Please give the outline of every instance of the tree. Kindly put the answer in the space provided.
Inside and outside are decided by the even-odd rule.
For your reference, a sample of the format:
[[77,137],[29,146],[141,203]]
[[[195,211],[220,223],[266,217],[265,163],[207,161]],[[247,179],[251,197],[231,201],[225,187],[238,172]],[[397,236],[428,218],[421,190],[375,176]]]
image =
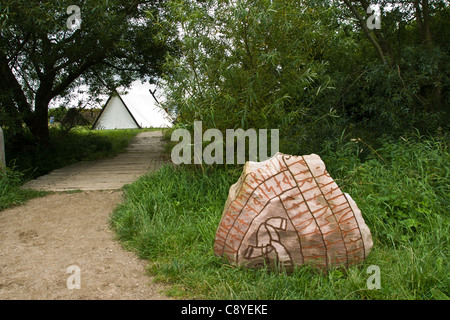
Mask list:
[[[204,128],[213,127],[223,130],[233,128],[275,128],[292,129],[293,124],[305,123],[306,114],[314,114],[314,100],[330,86],[329,78],[325,75],[326,65],[320,59],[321,52],[330,44],[330,36],[334,32],[314,23],[318,12],[298,1],[284,0],[221,1],[211,0],[202,2],[192,1],[171,1],[172,15],[182,31],[182,47],[183,55],[168,60],[166,66],[171,72],[164,77],[167,96],[166,107],[176,109],[180,123],[191,124],[196,120],[203,120]],[[298,130],[296,134],[300,135],[302,130]]]
[[121,0],[105,1],[101,0],[79,1],[81,24],[78,28],[69,28],[73,11],[67,11],[69,6],[74,5],[78,1],[44,1],[4,0],[0,9],[1,15],[0,54],[0,109],[3,115],[0,120],[9,120],[9,125],[20,129],[22,120],[39,143],[49,143],[48,116],[48,105],[56,97],[64,97],[75,87],[83,84],[88,86],[93,94],[122,85],[129,85],[133,80],[147,78],[153,81],[161,72],[161,65],[167,52],[172,52],[176,49],[175,31],[165,18],[165,1]]
[[[386,127],[390,126],[396,130],[408,127],[420,127],[427,130],[445,124],[445,120],[440,118],[445,116],[445,106],[448,102],[449,70],[449,60],[448,41],[443,40],[449,36],[448,31],[449,2],[445,0],[432,0],[388,1],[384,0],[372,1],[361,0],[355,1],[343,0],[342,13],[343,19],[352,20],[372,46],[379,62],[367,58],[364,65],[364,70],[360,70],[360,77],[354,80],[350,78],[354,92],[365,93],[359,101],[354,101],[373,121],[379,115],[378,124],[382,123]],[[379,5],[382,23],[380,29],[369,30],[367,26],[367,12],[370,5]],[[362,68],[357,66],[351,66],[356,70]],[[364,41],[360,41],[360,46],[364,46]]]
[[[342,0],[357,20],[361,28],[376,50],[379,57],[384,63],[393,63],[393,54],[388,40],[380,28],[375,28],[371,31],[369,30],[365,16],[359,12],[358,7],[360,7],[367,13],[370,6],[375,4],[379,6],[381,12],[383,11],[383,7],[390,6],[391,8],[396,5],[396,8],[401,15],[396,15],[402,19],[398,22],[412,21],[414,17],[417,26],[417,30],[421,37],[422,43],[430,47],[432,46],[431,23],[430,1],[426,0],[420,0],[404,1],[400,4],[389,1],[376,1],[358,0],[360,1]],[[433,9],[441,5],[445,5],[445,1],[432,1],[432,7]],[[414,11],[414,15],[410,13]]]
[[[281,146],[293,145],[284,152],[302,152],[310,146],[322,144],[325,139],[340,136],[343,131],[358,135],[362,132],[375,139],[383,134],[399,135],[416,127],[424,132],[445,125],[444,114],[449,101],[449,63],[448,36],[450,11],[446,0],[395,1],[377,0],[372,1],[358,0],[304,0],[300,1],[282,0],[207,0],[203,1],[173,0],[170,4],[171,16],[180,29],[182,55],[167,58],[166,69],[171,72],[164,75],[164,88],[167,95],[166,107],[177,112],[180,125],[191,126],[195,120],[202,120],[205,128],[280,128],[281,137],[287,138]],[[381,29],[368,29],[367,24],[370,15],[366,12],[373,3],[381,7]]]

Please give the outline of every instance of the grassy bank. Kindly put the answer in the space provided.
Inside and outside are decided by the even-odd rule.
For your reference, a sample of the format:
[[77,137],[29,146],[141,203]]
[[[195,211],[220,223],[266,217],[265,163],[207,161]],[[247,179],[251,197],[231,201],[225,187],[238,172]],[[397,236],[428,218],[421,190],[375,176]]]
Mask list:
[[[346,192],[350,193],[360,208],[373,235],[374,247],[365,264],[345,270],[332,270],[326,275],[320,275],[307,268],[299,268],[292,274],[237,268],[214,256],[213,247],[215,232],[219,222],[230,185],[236,182],[240,174],[240,169],[220,169],[192,170],[186,167],[165,166],[160,171],[146,175],[126,188],[126,201],[117,208],[112,218],[112,225],[125,245],[150,262],[150,271],[158,280],[172,283],[171,295],[191,298],[220,299],[445,299],[450,295],[448,255],[449,239],[449,153],[444,139],[424,139],[418,137],[385,142],[382,148],[373,151],[361,162],[361,151],[368,148],[360,141],[341,141],[333,150],[329,148],[321,154],[331,174]],[[381,273],[381,288],[377,290],[368,290],[367,283],[369,276],[366,269],[371,265],[378,265]]]

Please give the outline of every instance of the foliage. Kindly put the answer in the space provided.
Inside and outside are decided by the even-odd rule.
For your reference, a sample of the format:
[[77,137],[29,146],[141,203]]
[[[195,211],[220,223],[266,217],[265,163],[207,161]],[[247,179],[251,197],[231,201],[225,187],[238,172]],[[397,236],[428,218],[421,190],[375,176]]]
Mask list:
[[[382,30],[364,30],[368,1],[203,1],[174,1],[170,2],[170,9],[181,30],[182,56],[167,57],[164,85],[167,95],[166,107],[178,113],[178,128],[192,129],[194,120],[202,120],[204,128],[280,128],[280,151],[292,154],[318,153],[324,160],[328,170],[345,192],[351,194],[361,209],[374,238],[374,247],[365,264],[345,270],[333,270],[322,276],[307,268],[299,268],[292,274],[237,268],[212,254],[214,238],[230,185],[236,182],[241,170],[232,166],[218,167],[203,166],[201,171],[188,166],[167,166],[127,187],[125,203],[118,207],[112,219],[112,225],[122,242],[150,261],[150,270],[159,280],[173,283],[170,293],[176,296],[218,299],[448,299],[449,200],[448,105],[449,90],[448,7],[442,6],[443,1],[419,1],[396,3],[392,10],[382,10]],[[380,266],[382,283],[380,290],[367,290],[367,265]],[[390,1],[374,1],[385,7]],[[431,131],[432,136],[420,136]]]
[[280,128],[282,150],[288,153],[304,153],[311,150],[317,152],[325,141],[332,141],[344,130],[355,133],[371,142],[384,133],[395,137],[418,130],[422,133],[434,132],[438,128],[448,131],[449,77],[448,22],[449,8],[442,4],[446,1],[414,1],[410,3],[395,3],[388,1],[373,1],[382,8],[381,29],[367,30],[363,29],[369,16],[365,11],[368,1],[353,1],[354,13],[343,1],[306,1],[298,2],[278,0],[228,1],[172,1],[169,6],[174,20],[181,30],[182,56],[167,56],[163,86],[167,94],[166,107],[177,112],[179,125],[192,130],[193,120],[202,120],[205,128]]
[[[173,39],[173,27],[165,21],[164,3],[160,1],[135,1],[131,2],[122,0],[100,1],[50,1],[34,3],[23,0],[7,0],[2,2],[0,9],[2,13],[2,26],[0,38],[0,121],[11,128],[11,132],[23,132],[23,122],[39,142],[48,143],[49,138],[48,125],[48,104],[57,97],[70,97],[71,90],[85,84],[93,95],[107,90],[111,91],[120,85],[128,85],[137,78],[142,79],[147,77],[154,81],[166,52],[175,50]],[[79,29],[68,29],[67,22],[70,16],[67,12],[68,7],[78,4],[81,10],[81,25]]]
[[450,172],[447,166],[450,156],[448,148],[448,136],[439,136],[426,138],[416,134],[398,139],[386,138],[382,139],[381,147],[376,150],[372,149],[360,139],[353,139],[347,142],[340,141],[338,149],[325,151],[324,161],[330,164],[327,168],[340,185],[344,185],[347,192],[355,195],[355,199],[363,211],[372,211],[368,216],[369,222],[372,226],[388,225],[397,231],[394,235],[382,227],[383,231],[377,232],[379,241],[386,245],[404,245],[419,235],[431,233],[438,229],[436,223],[443,223],[448,226],[448,221],[450,209]]
[[61,121],[61,125],[64,129],[68,131],[75,127],[80,126],[88,126],[89,122],[84,118],[80,110],[76,108],[70,108],[62,119]]
[[317,14],[314,9],[308,8],[292,1],[205,1],[201,2],[187,1],[172,1],[171,8],[175,20],[182,28],[182,57],[168,57],[165,68],[171,72],[164,77],[167,96],[166,107],[177,112],[179,122],[188,126],[195,120],[201,120],[205,128],[216,128],[222,130],[232,128],[278,128],[285,129],[300,121],[315,108],[314,103],[317,97],[330,87],[330,78],[325,74],[327,62],[319,59],[321,49],[331,46],[333,40],[325,26],[317,22]]
[[55,121],[56,122],[60,122],[63,120],[69,109],[66,106],[62,105],[57,108],[53,108],[49,109],[49,117],[53,117]]
[[449,7],[445,5],[445,1],[436,1],[418,0],[400,3],[389,1],[371,1],[369,5],[379,5],[381,10],[381,29],[363,30],[368,16],[364,11],[368,5],[367,1],[361,0],[352,5],[346,0],[347,7],[352,7],[361,15],[362,21],[344,5],[340,11],[341,20],[347,25],[350,18],[354,20],[353,26],[358,26],[360,31],[350,33],[350,38],[358,45],[352,53],[354,59],[348,64],[330,64],[337,66],[334,71],[341,80],[336,82],[339,96],[329,96],[340,104],[339,112],[351,123],[370,129],[376,134],[387,134],[396,136],[419,129],[422,133],[432,132],[439,127],[448,129],[448,120],[449,88],[450,57],[448,43],[443,37],[448,37]]

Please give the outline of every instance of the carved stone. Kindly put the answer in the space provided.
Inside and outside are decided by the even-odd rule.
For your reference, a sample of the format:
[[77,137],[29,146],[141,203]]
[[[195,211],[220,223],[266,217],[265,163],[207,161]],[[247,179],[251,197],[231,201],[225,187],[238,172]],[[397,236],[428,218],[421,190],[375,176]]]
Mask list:
[[266,265],[272,267],[279,264],[288,269],[300,265],[307,264],[326,269],[333,266],[347,267],[363,261],[368,255],[373,245],[370,231],[365,223],[360,211],[350,195],[343,193],[327,172],[324,163],[318,155],[294,156],[278,153],[269,160],[262,162],[247,162],[237,183],[231,186],[220,224],[216,232],[214,251],[217,256],[225,256],[230,262],[251,267]]

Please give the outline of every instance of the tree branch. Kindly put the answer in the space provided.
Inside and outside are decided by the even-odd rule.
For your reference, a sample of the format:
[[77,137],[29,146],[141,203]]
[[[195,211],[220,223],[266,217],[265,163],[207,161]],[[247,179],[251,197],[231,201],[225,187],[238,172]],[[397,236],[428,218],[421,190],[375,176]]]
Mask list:
[[370,32],[366,24],[366,22],[361,16],[357,10],[349,0],[344,0],[344,2],[358,20],[366,36],[372,44],[376,50],[379,57],[385,65],[386,63],[387,65],[387,61],[380,45]]
[[432,39],[430,27],[430,17],[428,0],[423,0],[422,3],[422,10],[424,34],[424,43],[429,46],[432,46]]
[[4,53],[0,51],[0,76],[1,74],[0,81],[0,88],[7,90],[9,89],[12,90],[14,99],[16,101],[19,111],[19,112],[23,113],[26,117],[30,115],[32,111],[30,104],[29,104],[20,84],[17,80],[9,66],[7,58]]
[[116,66],[111,63],[107,61],[102,61],[102,63],[111,67],[114,69],[118,70],[119,71],[134,71],[138,72],[142,70],[138,69],[130,68],[124,68]]
[[98,63],[100,63],[104,57],[103,56],[86,62],[81,66],[80,66],[78,70],[69,72],[69,73],[65,79],[63,80],[55,87],[50,91],[49,95],[53,98],[58,95],[62,93],[69,85],[79,77],[87,70],[91,67]]

